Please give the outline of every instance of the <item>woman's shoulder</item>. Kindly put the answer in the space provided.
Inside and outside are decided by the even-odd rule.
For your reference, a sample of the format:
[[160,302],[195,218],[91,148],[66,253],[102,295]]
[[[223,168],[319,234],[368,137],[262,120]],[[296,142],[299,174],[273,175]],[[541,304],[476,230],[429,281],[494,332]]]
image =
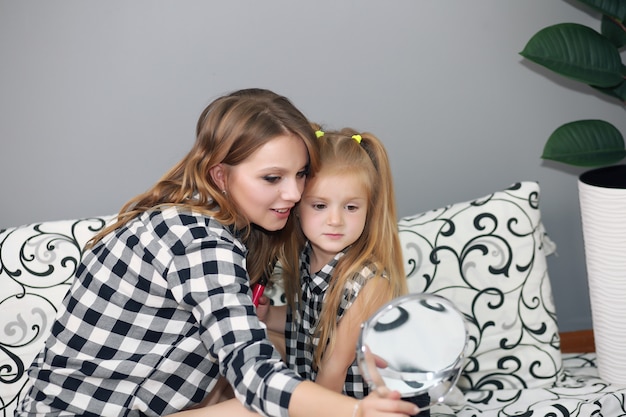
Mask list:
[[140,221],[153,230],[155,235],[173,249],[179,246],[186,247],[194,241],[201,240],[220,240],[234,245],[240,247],[240,249],[245,250],[243,244],[235,237],[230,228],[224,225],[213,217],[209,215],[197,212],[184,207],[173,206],[158,210],[149,211],[140,216]]

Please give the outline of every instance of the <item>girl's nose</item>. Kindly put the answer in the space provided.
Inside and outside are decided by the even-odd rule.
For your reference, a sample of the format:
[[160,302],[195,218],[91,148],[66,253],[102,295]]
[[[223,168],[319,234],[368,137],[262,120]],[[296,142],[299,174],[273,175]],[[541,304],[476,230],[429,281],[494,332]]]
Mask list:
[[335,208],[329,210],[328,220],[328,224],[336,226],[337,225],[341,225],[342,223],[342,213],[341,209],[337,208]]

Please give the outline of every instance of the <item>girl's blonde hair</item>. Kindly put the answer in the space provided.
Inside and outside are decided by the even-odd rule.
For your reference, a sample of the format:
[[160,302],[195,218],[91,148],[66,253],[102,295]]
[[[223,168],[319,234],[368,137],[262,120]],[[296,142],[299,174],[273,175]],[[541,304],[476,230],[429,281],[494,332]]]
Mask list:
[[152,188],[128,201],[120,210],[117,221],[100,232],[90,241],[88,247],[92,247],[106,235],[119,228],[143,212],[168,206],[178,206],[211,216],[226,226],[233,225],[238,228],[248,249],[247,270],[252,283],[270,274],[280,249],[287,238],[292,235],[296,225],[294,215],[290,215],[286,227],[276,232],[269,232],[252,225],[228,195],[223,194],[208,172],[220,163],[233,166],[242,163],[264,144],[281,135],[292,135],[301,138],[307,148],[309,159],[308,169],[311,174],[318,169],[319,159],[318,143],[314,131],[305,116],[285,97],[268,90],[252,88],[237,91],[214,100],[201,114],[196,126],[196,141],[187,155],[164,175]]
[[[387,153],[381,141],[371,133],[361,133],[349,128],[334,132],[321,132],[318,125],[313,125],[318,132],[321,158],[321,166],[318,175],[355,175],[363,181],[368,195],[367,215],[364,230],[359,238],[338,262],[325,297],[319,322],[315,330],[320,342],[314,354],[314,367],[320,365],[323,352],[333,348],[337,324],[337,314],[346,283],[368,263],[379,277],[383,277],[387,282],[384,291],[377,291],[371,296],[376,298],[365,300],[364,305],[370,307],[360,319],[364,320],[376,311],[383,304],[407,292],[406,279],[398,231],[396,207],[392,175]],[[287,299],[292,309],[296,309],[295,300],[301,300],[300,286],[299,255],[305,244],[306,238],[303,234],[301,228],[297,228],[289,245],[285,246],[281,261],[284,272],[284,283]]]

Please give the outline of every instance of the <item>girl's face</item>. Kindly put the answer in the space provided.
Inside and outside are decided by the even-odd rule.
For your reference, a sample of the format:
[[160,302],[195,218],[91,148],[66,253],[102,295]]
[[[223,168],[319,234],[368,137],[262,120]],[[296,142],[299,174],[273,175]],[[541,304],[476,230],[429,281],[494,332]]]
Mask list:
[[235,166],[221,167],[224,171],[225,184],[224,189],[248,221],[268,231],[276,231],[281,229],[285,226],[290,213],[296,203],[300,200],[306,179],[308,160],[307,148],[301,139],[295,136],[281,135],[264,144],[243,162]]
[[316,270],[322,267],[327,263],[339,252],[356,241],[361,235],[365,226],[368,207],[367,203],[368,199],[367,190],[359,176],[348,173],[339,175],[327,175],[322,171],[310,181],[303,195],[299,210],[300,224],[305,235],[311,244],[313,253],[311,265]]

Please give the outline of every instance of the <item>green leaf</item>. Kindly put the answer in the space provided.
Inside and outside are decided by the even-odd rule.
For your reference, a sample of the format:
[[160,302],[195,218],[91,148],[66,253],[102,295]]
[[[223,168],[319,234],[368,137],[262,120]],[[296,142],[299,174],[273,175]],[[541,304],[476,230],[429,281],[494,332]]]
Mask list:
[[603,15],[602,18],[601,29],[601,33],[615,45],[618,49],[626,45],[626,33],[623,26],[619,25],[616,21],[607,15]]
[[626,81],[623,82],[614,87],[609,88],[593,87],[598,91],[602,93],[617,99],[622,102],[626,102]]
[[626,150],[623,136],[615,126],[603,120],[581,120],[565,124],[556,129],[549,138],[543,150],[542,158],[576,166],[591,167],[610,165],[618,162],[626,157]]
[[561,23],[544,28],[535,34],[528,42],[520,54],[526,58],[558,74],[583,83],[600,87],[612,87],[622,82],[621,68],[622,64],[620,55],[617,49],[608,39],[592,29],[586,26],[574,23]]
[[598,11],[603,14],[611,16],[623,22],[626,18],[626,2],[623,0],[579,0],[580,2],[585,4]]

